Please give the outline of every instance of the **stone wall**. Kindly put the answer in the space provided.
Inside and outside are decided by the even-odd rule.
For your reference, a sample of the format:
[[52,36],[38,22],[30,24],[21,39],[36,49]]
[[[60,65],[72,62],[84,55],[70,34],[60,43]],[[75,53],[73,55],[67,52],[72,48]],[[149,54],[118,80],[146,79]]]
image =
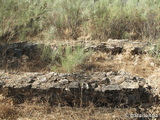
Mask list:
[[18,77],[18,79],[11,78],[7,76],[1,78],[1,88],[1,92],[4,96],[11,97],[15,104],[23,103],[25,100],[29,100],[30,102],[34,102],[34,100],[41,102],[49,102],[50,105],[64,105],[75,106],[73,105],[79,106],[81,105],[86,106],[92,103],[98,106],[136,106],[142,104],[152,104],[153,97],[150,91],[150,86],[146,86],[145,79],[135,76],[131,76],[128,72],[120,71],[118,73],[110,72],[105,73],[105,72],[101,73],[101,72],[86,74],[88,73],[56,73],[52,72],[46,73],[32,73],[28,74],[24,77],[25,76]]

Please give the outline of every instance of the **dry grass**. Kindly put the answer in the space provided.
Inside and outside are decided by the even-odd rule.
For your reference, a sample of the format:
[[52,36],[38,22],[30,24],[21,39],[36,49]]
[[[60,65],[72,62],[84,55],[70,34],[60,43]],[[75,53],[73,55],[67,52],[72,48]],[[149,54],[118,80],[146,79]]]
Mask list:
[[94,53],[89,59],[89,61],[81,65],[81,67],[83,70],[94,71],[118,71],[122,69],[132,74],[132,75],[136,75],[142,77],[147,78],[153,74],[154,74],[156,70],[160,67],[157,63],[153,62],[155,61],[155,59],[146,54],[142,55],[131,55],[131,54],[127,52],[123,52],[122,54],[118,54],[114,56],[112,55],[100,52],[96,53]]
[[[116,119],[119,120],[124,119],[122,120],[127,120],[126,115],[127,113],[131,113],[135,112],[135,109],[133,108],[129,108],[125,109],[121,108],[98,108],[93,106],[95,105],[91,104],[89,106],[85,108],[78,108],[65,106],[63,107],[56,106],[50,107],[47,103],[41,104],[29,103],[29,101],[19,105],[12,105],[8,103],[6,105],[6,101],[2,101],[1,100],[0,106],[1,110],[0,111],[0,119],[4,120],[107,120],[105,119],[110,120]],[[3,97],[4,100],[7,99]]]
[[150,76],[152,74],[153,74],[154,69],[158,68],[158,67],[153,61],[155,60],[153,59],[147,55],[142,55],[136,56],[132,57],[134,56],[122,55],[118,55],[120,56],[116,56],[120,58],[118,58],[119,63],[121,63],[121,68],[125,70],[134,75],[138,75],[138,76],[146,78]]
[[4,119],[9,120],[16,120],[17,116],[18,118],[19,113],[18,112],[12,104],[12,103],[11,99],[3,97],[4,96],[0,95],[0,120],[3,119],[1,120],[6,120]]
[[[7,102],[7,105],[5,100],[8,99],[3,97],[4,101],[1,101],[0,106],[1,110],[0,111],[0,120],[2,119],[3,120],[136,120],[136,117],[135,119],[127,117],[127,114],[138,114],[136,108],[112,108],[100,107],[96,107],[92,104],[90,104],[90,106],[84,108],[70,107],[66,106],[62,107],[58,106],[54,106],[50,107],[47,103],[40,104],[32,103],[28,101],[25,102],[25,103],[17,105],[12,105]],[[156,106],[152,106],[151,108],[148,108],[146,113],[158,114],[159,114],[160,107]],[[143,110],[145,108],[141,108],[139,105],[139,109]]]
[[13,106],[0,104],[0,118],[3,119],[11,120],[16,119],[18,114],[14,107]]

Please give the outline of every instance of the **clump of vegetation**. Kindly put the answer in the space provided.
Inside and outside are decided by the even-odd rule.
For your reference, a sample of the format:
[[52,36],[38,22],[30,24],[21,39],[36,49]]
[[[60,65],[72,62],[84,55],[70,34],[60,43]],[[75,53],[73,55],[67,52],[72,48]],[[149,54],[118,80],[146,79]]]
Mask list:
[[154,43],[150,43],[151,49],[149,50],[149,54],[154,57],[157,58],[155,59],[159,61],[160,59],[160,40],[158,40]]
[[62,45],[58,50],[57,48],[58,52],[57,50],[57,56],[59,56],[59,62],[56,62],[56,65],[52,67],[52,70],[59,71],[69,72],[73,72],[77,66],[78,65],[82,63],[90,54],[91,56],[92,51],[85,52],[85,50],[82,46],[78,46],[72,47],[73,46],[68,46],[63,49]]
[[76,39],[81,36],[91,35],[93,39],[107,40],[109,38],[114,38],[119,39],[123,38],[132,39],[138,39],[149,38],[156,39],[160,38],[160,13],[159,15],[160,8],[160,4],[159,0],[150,1],[148,0],[129,0],[125,1],[119,0],[99,0],[95,2],[95,4],[93,0],[86,1],[78,0],[42,0],[44,1],[34,0],[36,1],[28,0],[29,1],[21,0],[22,1],[17,0],[13,1],[9,0],[0,0],[0,11],[1,9],[0,18],[0,41],[5,43],[6,41],[19,40],[28,40],[28,36],[35,36],[39,33],[45,30],[49,30],[49,34],[45,33],[50,36],[55,36],[61,39]]
[[52,64],[52,63],[54,60],[56,56],[56,54],[53,50],[52,48],[51,50],[51,46],[47,45],[49,46],[41,45],[39,47],[41,51],[41,58],[42,62],[48,64]]
[[72,0],[66,0],[64,1],[56,1],[55,4],[54,8],[51,12],[53,16],[52,20],[53,22],[53,24],[56,28],[56,32],[55,32],[58,37],[60,36],[62,38],[67,38],[77,39],[79,36],[81,31],[80,30],[82,24],[85,20],[85,16],[83,14],[83,10],[85,9],[84,2],[83,2],[80,0],[76,1]]
[[39,0],[33,0],[35,1],[30,0],[26,1],[27,0],[18,1],[20,0],[13,0],[15,1],[9,0],[0,0],[0,40],[1,43],[11,42],[11,41],[19,39],[20,40],[27,40],[25,39],[29,36],[34,36],[41,31],[42,31],[46,21],[45,17],[47,10],[46,6],[46,2],[39,2]]
[[51,66],[52,70],[58,72],[73,72],[77,66],[84,62],[85,62],[86,58],[90,56],[92,53],[92,51],[90,50],[86,52],[85,48],[84,47],[79,45],[71,46],[65,46],[61,45],[59,46],[55,46],[54,51],[49,44],[48,46],[43,45],[39,45],[38,47],[41,52],[40,51],[41,56],[39,61],[40,61],[43,66]]
[[157,0],[156,0],[150,4],[151,3],[147,0],[140,1],[136,0],[129,0],[125,2],[123,2],[120,0],[112,0],[114,1],[106,0],[100,0],[100,1],[96,3],[92,11],[91,12],[91,30],[94,37],[97,37],[103,40],[105,40],[108,38],[114,38],[118,39],[125,38],[136,39],[146,37],[150,37],[156,39],[154,38],[160,37],[159,34],[160,30],[159,27],[160,25],[158,21],[160,20],[158,10],[160,10],[159,6],[160,4]]

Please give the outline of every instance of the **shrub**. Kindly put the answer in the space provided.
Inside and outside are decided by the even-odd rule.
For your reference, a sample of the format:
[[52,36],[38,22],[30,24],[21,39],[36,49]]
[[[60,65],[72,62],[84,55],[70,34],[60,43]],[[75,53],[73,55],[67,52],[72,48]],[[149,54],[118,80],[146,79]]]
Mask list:
[[16,39],[25,40],[27,36],[33,36],[39,32],[43,29],[44,21],[45,20],[44,13],[47,11],[46,6],[46,2],[43,1],[39,2],[39,0],[33,0],[35,1],[30,0],[26,1],[24,0],[18,1],[20,0],[13,0],[15,1],[9,0],[0,0],[0,12],[1,10],[0,17],[0,42],[9,42]]
[[69,38],[76,39],[81,35],[81,27],[84,22],[85,22],[86,18],[85,14],[84,13],[84,9],[85,11],[87,4],[85,3],[90,3],[85,1],[80,0],[74,1],[76,0],[69,0],[59,1],[59,0],[55,2],[54,8],[52,12],[52,19],[51,19],[53,23],[57,30],[56,33],[56,35],[62,37],[60,38],[64,38],[69,39]]
[[52,70],[58,70],[67,72],[71,72],[75,70],[74,69],[75,67],[83,62],[84,62],[85,59],[90,55],[91,55],[92,51],[85,52],[85,50],[82,46],[78,46],[74,47],[68,46],[67,47],[63,49],[62,45],[58,50],[58,52],[57,52],[59,56],[60,60],[59,62],[61,63],[57,64],[60,66],[56,67],[58,66],[53,66]]
[[157,40],[156,43],[151,42],[150,45],[152,48],[149,52],[149,54],[157,59],[158,62],[160,59],[160,40]]
[[0,0],[0,11],[1,9],[0,18],[0,41],[3,42],[15,40],[28,40],[28,37],[36,36],[36,34],[44,30],[48,30],[50,34],[45,34],[45,36],[50,36],[49,38],[53,38],[52,36],[55,36],[61,39],[76,39],[81,36],[85,36],[90,35],[95,39],[106,40],[109,38],[113,38],[120,39],[124,38],[135,39],[141,39],[145,38],[156,39],[160,38],[160,13],[159,15],[160,8],[160,4],[159,0],[149,1],[151,0],[99,0],[95,2],[92,0],[85,1],[81,0],[33,0],[27,0],[29,1],[21,0],[22,1],[16,0]]
[[41,45],[39,47],[41,51],[41,59],[43,63],[48,64],[52,64],[52,63],[54,60],[56,56],[56,54],[51,48],[51,46],[47,45],[49,46]]
[[159,19],[159,14],[158,12],[160,3],[156,0],[151,4],[148,0],[141,1],[133,0],[129,0],[125,2],[127,3],[122,4],[120,0],[112,0],[114,1],[106,0],[100,0],[100,1],[96,3],[95,7],[91,9],[91,25],[90,30],[92,31],[92,35],[96,38],[98,38],[104,40],[110,38],[115,38],[119,39],[127,37],[133,39],[143,38],[144,36],[148,38],[149,37],[154,39],[160,37],[159,35],[160,31],[159,26],[160,28]]

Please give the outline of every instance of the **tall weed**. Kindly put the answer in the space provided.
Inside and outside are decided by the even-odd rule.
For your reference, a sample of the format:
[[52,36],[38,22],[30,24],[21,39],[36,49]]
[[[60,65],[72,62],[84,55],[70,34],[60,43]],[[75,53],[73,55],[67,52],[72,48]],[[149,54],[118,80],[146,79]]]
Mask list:
[[57,66],[53,66],[52,70],[59,71],[67,72],[71,72],[75,70],[75,67],[83,62],[84,62],[85,59],[90,55],[91,55],[92,51],[85,52],[85,50],[82,46],[78,46],[74,47],[68,46],[64,48],[62,46],[58,48],[58,52],[57,52],[60,59],[58,67]]

